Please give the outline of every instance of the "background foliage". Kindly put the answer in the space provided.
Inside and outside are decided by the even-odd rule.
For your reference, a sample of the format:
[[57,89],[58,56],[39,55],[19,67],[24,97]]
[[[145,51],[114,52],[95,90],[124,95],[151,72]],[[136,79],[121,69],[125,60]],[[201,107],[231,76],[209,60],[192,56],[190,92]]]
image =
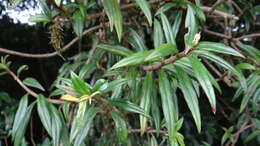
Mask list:
[[[193,1],[183,0],[78,0],[74,1],[66,0],[42,0],[30,1],[13,0],[1,2],[0,45],[1,60],[0,67],[1,90],[0,95],[0,135],[1,145],[146,145],[171,145],[175,146],[192,145],[256,145],[260,143],[260,121],[259,117],[260,83],[259,19],[260,7],[256,0],[227,0],[209,1],[197,0]],[[31,16],[28,21],[37,23],[31,26],[24,24],[16,24],[3,12],[7,9],[14,9],[19,11],[39,5],[41,13]]]

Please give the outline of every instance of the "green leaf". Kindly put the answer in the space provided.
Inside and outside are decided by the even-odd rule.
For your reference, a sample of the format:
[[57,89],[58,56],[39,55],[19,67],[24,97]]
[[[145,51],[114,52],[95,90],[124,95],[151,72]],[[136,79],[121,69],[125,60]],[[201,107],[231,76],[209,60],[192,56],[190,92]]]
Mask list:
[[106,89],[108,86],[108,81],[103,79],[99,79],[99,81],[98,79],[92,89],[92,92],[101,91],[101,92],[105,90],[106,90]]
[[[151,104],[151,100],[153,85],[153,81],[151,72],[148,72],[146,76],[143,83],[142,88],[142,95],[140,103],[140,107],[143,108],[147,116],[148,114],[149,116]],[[141,134],[145,134],[144,133],[147,127],[147,119],[148,121],[147,117],[140,115],[140,124]]]
[[17,75],[19,78],[19,76],[23,71],[28,70],[29,66],[28,68],[28,65],[23,65],[19,67],[17,71]]
[[119,114],[115,112],[111,112],[111,115],[115,123],[116,133],[119,143],[123,144],[124,143],[127,141],[128,137],[128,132],[125,121]]
[[156,16],[167,11],[168,10],[176,6],[176,4],[170,2],[168,3],[163,4],[165,5],[160,6],[160,7],[155,14],[155,16]]
[[170,25],[169,21],[166,16],[162,13],[161,12],[161,16],[162,24],[165,36],[167,43],[170,43],[176,46],[176,44],[173,32]]
[[90,87],[88,87],[86,83],[82,80],[73,72],[71,72],[71,79],[73,87],[76,91],[83,95],[90,95],[91,91]]
[[119,86],[120,86],[127,83],[129,80],[130,79],[128,79],[122,78],[124,79],[120,79],[114,80],[108,83],[108,88],[107,88],[102,92],[105,93],[106,93],[113,90]]
[[159,46],[154,50],[146,57],[145,58],[144,62],[145,61],[149,61],[157,58],[166,56],[176,54],[177,52],[176,46],[172,44],[168,44],[170,43],[166,44],[163,44]]
[[43,125],[46,130],[51,137],[52,135],[52,131],[51,118],[51,114],[49,110],[49,105],[46,101],[45,97],[41,95],[39,96],[38,97],[37,104],[37,108],[38,114]]
[[42,86],[36,79],[29,77],[24,80],[23,81],[23,82],[25,85],[39,89],[43,91],[45,91],[45,90]]
[[157,133],[158,136],[161,126],[161,117],[160,113],[161,113],[159,106],[159,102],[157,92],[157,84],[154,84],[152,92],[153,92],[151,98],[152,98],[151,103],[151,112],[152,118],[154,122]]
[[193,10],[196,14],[199,19],[202,23],[205,23],[206,19],[206,17],[202,9],[198,6],[194,4],[189,3],[189,4]]
[[254,131],[247,136],[244,141],[246,143],[250,142],[252,140],[256,137],[260,135],[260,130],[256,130]]
[[51,18],[45,14],[38,14],[31,16],[28,20],[28,21],[37,23],[40,22],[50,22],[51,20]]
[[230,71],[236,75],[240,81],[242,87],[245,91],[247,88],[246,81],[244,76],[227,62],[223,59],[209,52],[200,50],[196,50],[194,51],[193,52],[193,53],[198,54],[200,56],[205,57],[205,58],[210,60],[223,67],[224,68],[228,69]]
[[162,105],[164,117],[167,125],[168,133],[171,140],[174,136],[176,132],[174,128],[174,126],[178,119],[178,111],[175,106],[174,108],[173,98],[175,98],[172,94],[171,90],[171,86],[168,78],[166,73],[164,71],[160,71],[159,74],[159,86],[161,98]]
[[197,29],[196,18],[195,20],[194,12],[190,5],[188,5],[187,10],[186,18],[185,23],[185,27],[188,28],[188,32],[185,34],[184,38],[185,44],[185,48],[191,48],[195,45],[193,41],[198,30]]
[[127,66],[132,66],[136,65],[141,64],[144,62],[146,56],[147,57],[150,53],[152,51],[142,51],[137,53],[136,53],[129,56],[121,60],[114,65],[113,66],[111,69],[114,69]]
[[19,127],[23,121],[23,120],[26,115],[27,108],[28,104],[28,95],[26,95],[28,94],[24,95],[21,99],[19,103],[19,106],[15,115],[15,117],[12,129],[12,139],[16,138],[15,137],[15,133],[18,133],[16,132],[20,130],[18,130],[19,128]]
[[221,141],[221,145],[223,145],[226,141],[228,139],[232,138],[232,135],[233,127],[229,127],[231,128],[227,129],[222,137]]
[[145,0],[135,0],[137,4],[141,9],[145,15],[148,21],[150,26],[152,26],[152,15],[150,9],[150,4]]
[[240,47],[240,49],[250,56],[258,61],[260,61],[260,51],[256,48],[250,45],[247,45],[240,42],[237,42],[236,45]]
[[59,144],[61,136],[62,124],[61,116],[59,112],[54,105],[50,105],[49,108],[49,110],[51,114],[51,133],[53,134],[51,134],[53,141],[53,145],[55,146],[59,146]]
[[149,115],[147,115],[143,108],[142,108],[135,104],[125,99],[111,99],[110,101],[109,99],[109,103],[111,106],[115,106],[122,109],[130,112],[137,113],[143,115],[147,117],[149,117]]
[[193,70],[196,77],[203,89],[206,94],[211,105],[212,111],[216,111],[216,99],[213,87],[211,83],[211,81],[208,75],[209,73],[205,66],[195,57],[194,56],[190,56],[190,62],[191,60]]
[[130,31],[129,38],[128,36],[126,40],[130,43],[132,47],[136,49],[137,51],[141,51],[148,50],[146,46],[145,45],[143,38],[134,30],[133,29],[129,29]]
[[175,19],[172,27],[172,33],[174,38],[176,38],[177,35],[179,31],[181,22],[182,20],[182,11],[178,11],[176,17],[175,15]]
[[105,11],[107,16],[108,16],[110,24],[111,32],[113,29],[114,24],[117,32],[117,33],[119,41],[121,40],[123,27],[122,17],[120,7],[119,1],[117,0],[102,0],[102,1],[104,8]]
[[154,31],[153,36],[154,48],[155,48],[164,43],[164,36],[160,22],[156,19],[154,21],[154,26],[153,33]]
[[74,12],[72,18],[72,23],[74,32],[75,32],[79,39],[82,39],[84,26],[85,20],[85,18],[80,11],[81,10],[78,10]]
[[34,106],[35,102],[33,102],[28,108],[27,106],[26,113],[23,118],[19,125],[19,130],[18,128],[15,134],[14,142],[14,146],[18,146],[23,145],[24,141],[24,137],[26,130],[28,124],[30,120],[32,110]]
[[256,67],[248,63],[239,63],[241,64],[237,64],[235,67],[236,69],[243,70],[256,70]]
[[127,55],[133,54],[133,52],[127,48],[126,48],[122,46],[114,45],[100,44],[96,46],[98,47],[96,48],[102,49],[109,52],[113,54],[124,56],[129,56]]
[[45,1],[46,0],[38,0],[40,6],[44,13],[45,14],[49,17],[51,17],[51,11],[48,7]]
[[85,114],[83,119],[86,121],[84,121],[85,125],[77,135],[74,142],[74,146],[81,146],[83,144],[84,140],[86,137],[90,128],[91,128],[91,125],[94,118],[99,110],[96,108],[95,108],[92,107],[88,109]]
[[198,45],[198,48],[201,50],[212,52],[227,54],[235,56],[238,56],[244,58],[244,56],[239,52],[230,47],[225,45],[221,43],[210,42],[204,41],[202,43],[201,41]]
[[177,66],[176,67],[176,74],[180,88],[183,94],[184,94],[184,98],[192,114],[194,120],[196,124],[198,132],[202,131],[201,130],[201,120],[199,108],[197,96],[195,91],[192,85],[191,79],[190,78],[183,69]]

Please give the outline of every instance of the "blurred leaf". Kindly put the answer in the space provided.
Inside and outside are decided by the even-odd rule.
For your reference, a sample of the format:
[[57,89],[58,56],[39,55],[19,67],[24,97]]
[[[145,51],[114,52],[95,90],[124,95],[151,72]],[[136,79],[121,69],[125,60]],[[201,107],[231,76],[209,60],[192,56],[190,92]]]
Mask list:
[[164,36],[160,22],[156,19],[154,19],[154,26],[153,33],[154,31],[153,36],[154,48],[155,48],[164,43]]
[[55,0],[55,3],[59,8],[61,4],[61,0]]
[[38,2],[40,6],[44,13],[45,14],[49,17],[51,17],[51,11],[48,7],[45,1],[46,0],[38,0]]
[[107,89],[105,88],[108,88],[108,81],[103,79],[99,79],[99,81],[98,79],[92,89],[92,92],[101,91],[101,92]]
[[254,131],[247,136],[244,141],[246,143],[250,142],[251,141],[255,138],[260,135],[260,130],[256,130]]
[[154,50],[146,57],[145,56],[145,61],[147,61],[152,60],[157,58],[166,56],[176,54],[177,52],[176,46],[172,44],[171,44],[167,43],[169,44],[164,44],[160,45]]
[[128,132],[125,121],[119,114],[115,112],[111,112],[111,115],[115,123],[116,133],[119,143],[123,143],[122,144],[126,142],[128,137]]
[[145,0],[135,0],[137,4],[141,9],[145,15],[148,21],[150,26],[152,26],[152,15],[150,9],[150,4]]
[[45,90],[42,86],[36,79],[29,77],[27,77],[27,78],[23,80],[23,82],[25,85],[39,89],[43,91],[45,91]]
[[193,41],[198,30],[196,21],[194,14],[194,12],[190,5],[188,5],[187,10],[187,12],[185,22],[185,27],[188,28],[188,32],[185,34],[184,38],[185,44],[185,48],[192,48],[194,45]]
[[230,47],[225,45],[221,43],[210,42],[202,41],[204,42],[200,42],[198,45],[198,48],[201,50],[203,50],[211,52],[211,51],[214,52],[220,53],[227,54],[235,56],[238,56],[244,58],[244,56],[239,52]]
[[115,106],[124,110],[131,112],[137,113],[147,117],[149,117],[149,115],[147,115],[143,108],[142,108],[135,104],[125,99],[112,99],[108,101],[110,102],[108,103],[112,106]]
[[52,135],[52,129],[51,118],[51,114],[49,110],[49,105],[46,101],[44,96],[40,95],[41,96],[38,96],[37,104],[37,108],[38,114],[43,125],[46,130],[51,137]]
[[32,15],[28,20],[28,21],[37,23],[40,22],[50,22],[51,20],[51,18],[45,14],[34,14],[36,15]]
[[72,84],[74,89],[83,95],[89,95],[91,92],[90,86],[89,88],[86,83],[82,80],[73,72],[71,72],[71,78]]
[[17,71],[17,76],[19,76],[20,75],[22,71],[28,70],[29,66],[28,68],[28,65],[23,65],[19,67]]
[[237,64],[235,67],[236,69],[243,70],[256,70],[256,67],[248,63],[239,63],[241,64]]
[[166,3],[163,5],[156,11],[155,16],[156,16],[167,11],[168,10],[176,6],[176,4],[169,2],[167,3]]
[[232,135],[233,127],[229,127],[231,128],[227,129],[222,137],[221,141],[221,145],[223,145],[226,141],[228,139],[232,138]]
[[118,80],[114,80],[108,83],[108,88],[106,88],[103,92],[105,93],[113,90],[119,86],[120,86],[127,83],[129,80],[130,79],[116,79]]
[[167,75],[164,71],[160,71],[159,74],[159,86],[161,98],[162,105],[164,117],[167,125],[168,133],[171,141],[176,133],[174,126],[178,119],[178,110],[175,109],[173,102],[173,97],[171,91],[171,86],[168,78]]
[[[153,85],[152,75],[149,71],[146,76],[143,83],[142,88],[142,95],[140,103],[140,107],[143,108],[147,116],[148,114],[149,116],[151,104],[151,100]],[[140,115],[140,124],[141,134],[143,135],[147,127],[147,117]]]
[[180,28],[180,26],[182,19],[182,11],[178,11],[175,17],[174,22],[172,26],[173,37],[176,38]]
[[250,56],[258,61],[260,61],[260,51],[256,48],[250,45],[247,45],[240,42],[237,42],[236,45],[238,45],[242,51],[243,51]]
[[119,1],[117,0],[102,0],[102,1],[104,8],[105,11],[107,16],[108,16],[110,24],[111,32],[113,29],[114,24],[117,32],[117,33],[119,41],[121,40],[123,27],[122,17],[120,7]]
[[114,69],[127,66],[131,66],[141,64],[144,62],[145,57],[147,57],[150,53],[152,51],[142,51],[138,52],[127,57],[121,60],[114,65],[113,65],[111,69]]
[[190,78],[182,68],[176,66],[176,77],[177,75],[179,85],[181,90],[184,95],[184,98],[191,112],[197,127],[198,132],[202,131],[201,130],[201,120],[199,108],[197,96],[195,91],[193,87],[192,88],[192,83]]
[[80,11],[81,10],[78,10],[74,12],[72,18],[72,23],[74,32],[75,32],[79,39],[82,39],[84,26],[85,20],[85,18]]
[[167,40],[167,43],[170,43],[176,46],[176,44],[173,32],[168,19],[162,12],[161,15],[162,24],[166,40]]
[[145,47],[145,43],[143,39],[135,30],[131,29],[129,29],[130,31],[129,37],[126,38],[126,40],[130,43],[132,47],[136,49],[137,51],[141,51],[148,50],[146,46]]
[[98,47],[97,48],[101,49],[105,49],[104,50],[109,52],[113,54],[124,56],[129,56],[127,55],[133,54],[133,52],[127,48],[126,48],[122,46],[112,45],[100,44],[96,46]]
[[205,66],[195,57],[194,56],[190,56],[190,59],[192,63],[192,67],[196,77],[198,80],[203,89],[206,94],[211,105],[212,111],[216,111],[216,99],[213,87],[211,83],[210,79],[208,75],[209,73]]
[[49,106],[50,110],[49,110],[51,114],[51,133],[52,133],[51,135],[53,140],[53,144],[54,146],[58,146],[60,145],[59,142],[60,144],[61,130],[63,125],[62,124],[61,116],[59,111],[58,111],[54,105],[51,105]]
[[196,14],[199,19],[202,23],[205,23],[206,19],[206,17],[204,13],[200,7],[194,4],[191,4],[190,2],[189,6],[191,6],[191,7]]

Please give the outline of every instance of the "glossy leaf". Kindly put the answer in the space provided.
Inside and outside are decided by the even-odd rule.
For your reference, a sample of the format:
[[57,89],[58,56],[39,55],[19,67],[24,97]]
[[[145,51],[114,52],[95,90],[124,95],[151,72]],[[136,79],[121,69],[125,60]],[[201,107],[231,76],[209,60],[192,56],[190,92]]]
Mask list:
[[28,21],[37,23],[40,22],[47,22],[51,21],[51,18],[48,16],[44,14],[35,14],[37,15],[32,15],[28,20]]
[[132,54],[133,54],[133,52],[127,48],[126,48],[122,46],[112,45],[100,44],[96,46],[98,47],[96,48],[102,49],[109,52],[113,54],[124,56],[128,56]]
[[119,41],[121,40],[123,28],[121,11],[120,9],[120,5],[118,0],[102,0],[102,1],[104,8],[105,11],[107,16],[108,16],[110,24],[111,31],[113,30],[113,26],[115,26],[117,33],[117,34]]
[[62,126],[63,126],[62,123],[61,117],[59,112],[54,105],[50,105],[49,108],[49,110],[51,114],[51,134],[53,141],[53,145],[55,146],[59,146],[61,134]]
[[71,72],[71,78],[72,84],[74,89],[83,95],[89,95],[91,91],[90,87],[88,87],[86,83],[82,80],[73,72]]
[[52,131],[51,118],[51,114],[49,110],[49,105],[46,100],[44,96],[40,95],[41,96],[38,96],[37,104],[37,108],[38,114],[42,123],[44,127],[48,133],[48,134],[52,136]]
[[149,115],[147,115],[143,108],[142,108],[135,104],[125,99],[111,99],[110,101],[109,99],[109,103],[111,106],[115,106],[122,109],[130,112],[137,113],[143,115],[147,117],[149,117]]
[[113,66],[111,69],[114,69],[127,66],[131,66],[141,64],[144,62],[146,56],[147,57],[150,53],[152,51],[143,51],[136,53],[129,56],[121,60],[114,65]]
[[208,75],[209,74],[206,68],[196,57],[192,56],[190,58],[192,65],[192,67],[196,77],[203,89],[206,94],[211,105],[212,111],[216,111],[216,99],[213,87],[211,83],[210,79]]
[[23,82],[25,85],[39,89],[43,91],[45,91],[45,90],[42,86],[36,79],[28,77],[28,79],[27,77],[24,81],[23,79]]
[[111,112],[111,115],[115,123],[116,133],[119,143],[123,143],[122,144],[126,142],[128,137],[128,132],[125,121],[119,114],[115,112]]
[[167,43],[170,43],[176,46],[176,44],[173,32],[170,24],[169,21],[166,16],[162,13],[161,12],[161,16],[162,24],[165,36]]
[[164,43],[164,36],[162,28],[160,23],[156,18],[154,21],[154,27],[153,32],[154,30],[153,36],[154,48],[155,48]]
[[177,35],[179,31],[181,22],[182,20],[182,11],[178,11],[174,19],[174,22],[172,26],[173,37],[176,38]]
[[244,56],[239,52],[230,47],[225,45],[221,43],[210,42],[202,41],[204,42],[200,42],[198,45],[198,48],[201,50],[203,50],[211,52],[215,52],[220,53],[227,54],[235,56],[238,56],[243,58]]
[[194,120],[196,124],[198,132],[202,131],[201,130],[201,120],[199,108],[197,96],[195,91],[192,85],[191,79],[190,78],[182,68],[178,67],[176,67],[176,77],[177,75],[179,85],[181,90],[184,95],[184,98],[192,114]]
[[[148,73],[145,78],[142,86],[142,95],[140,103],[140,107],[143,108],[147,116],[148,114],[149,116],[151,104],[151,100],[153,85],[152,74],[150,73]],[[140,115],[140,124],[141,134],[144,134],[145,131],[147,126],[147,117]]]
[[166,3],[159,8],[155,14],[155,16],[156,16],[167,11],[168,10],[176,6],[176,4],[169,2],[167,3]]
[[150,26],[152,26],[152,16],[150,8],[150,4],[145,0],[135,0],[137,4],[141,9],[145,15],[148,21]]
[[148,50],[146,46],[145,47],[145,43],[143,39],[135,30],[131,29],[130,28],[130,33],[126,40],[130,43],[132,47],[136,49],[137,51],[141,51]]
[[195,44],[193,42],[194,39],[196,34],[197,34],[197,27],[196,20],[194,14],[195,16],[193,9],[192,10],[191,6],[188,5],[186,17],[185,22],[185,26],[188,30],[189,31],[185,34],[184,38],[185,44],[185,48],[192,48]]
[[159,86],[161,98],[162,105],[164,117],[166,122],[167,127],[170,138],[171,139],[173,138],[176,132],[174,128],[174,126],[178,119],[177,118],[179,117],[175,116],[179,114],[177,112],[175,109],[173,102],[173,97],[171,91],[171,86],[168,78],[166,73],[164,71],[160,71],[159,74]]
[[170,43],[166,44],[163,44],[159,46],[154,50],[146,57],[145,56],[145,61],[147,61],[152,60],[157,58],[166,56],[176,54],[177,52],[176,46],[172,44],[168,44]]

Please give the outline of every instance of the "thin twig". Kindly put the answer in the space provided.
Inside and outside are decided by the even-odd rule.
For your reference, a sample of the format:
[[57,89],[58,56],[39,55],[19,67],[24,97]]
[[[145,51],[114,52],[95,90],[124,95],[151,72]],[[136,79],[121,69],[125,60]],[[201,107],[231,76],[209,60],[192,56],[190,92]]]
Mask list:
[[256,33],[254,33],[246,35],[244,35],[240,37],[233,39],[236,40],[240,40],[246,38],[259,37],[260,37],[260,32]]
[[[34,58],[46,58],[53,57],[59,55],[59,52],[56,51],[51,53],[39,54],[22,53],[22,52],[15,51],[3,48],[0,48],[0,52],[6,53],[9,54],[23,57]],[[75,43],[79,40],[77,37],[72,40],[59,51],[62,52],[63,52],[67,50]],[[100,25],[94,26],[88,29],[83,32],[83,35],[85,35],[102,27],[101,23]]]
[[[212,13],[216,15],[223,16],[221,17],[228,18],[237,20],[240,18],[236,16],[235,15],[226,13],[218,10],[214,10]],[[206,12],[210,12],[211,11],[211,7],[203,6],[201,6],[201,9]]]
[[[131,129],[127,131],[129,132],[127,133],[140,133],[141,131],[141,129]],[[157,133],[158,131],[154,129],[149,129],[145,130],[145,133],[151,134],[152,133]],[[163,134],[167,134],[167,131],[164,130],[160,130],[159,133]]]
[[204,32],[208,34],[209,34],[223,38],[227,39],[231,39],[231,37],[227,35],[213,31],[207,29],[203,29]]

